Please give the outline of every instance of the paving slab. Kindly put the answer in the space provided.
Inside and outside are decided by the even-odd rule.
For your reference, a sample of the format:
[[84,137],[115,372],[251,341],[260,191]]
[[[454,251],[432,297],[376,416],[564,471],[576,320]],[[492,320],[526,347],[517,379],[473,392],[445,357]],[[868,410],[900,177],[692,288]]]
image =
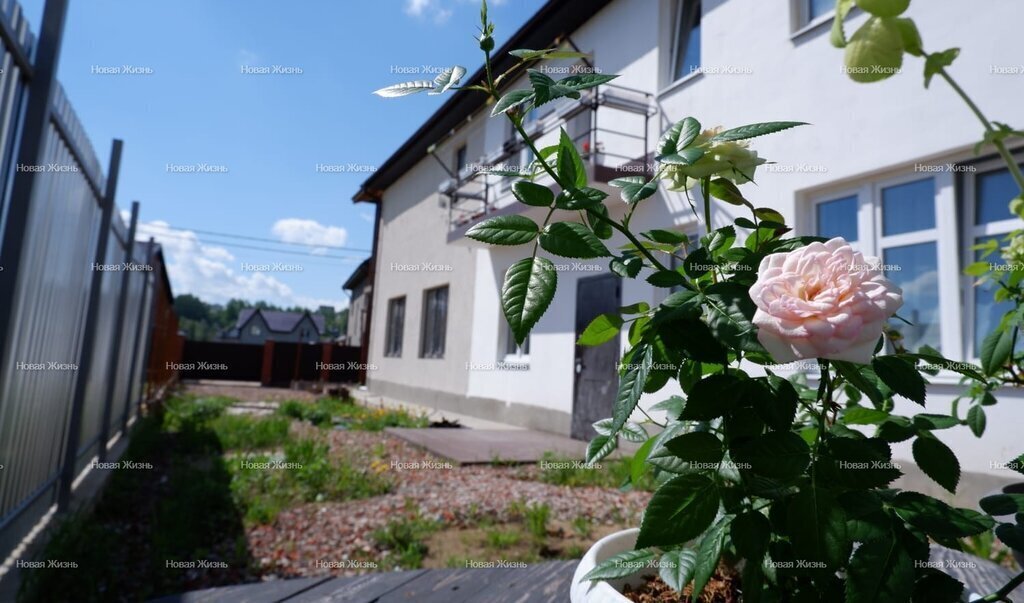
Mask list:
[[585,455],[587,443],[561,435],[522,429],[518,430],[508,430],[425,428],[387,428],[386,432],[437,455],[461,464],[489,463],[498,460],[506,462],[531,463],[539,461],[545,452],[553,452],[561,456],[582,459]]

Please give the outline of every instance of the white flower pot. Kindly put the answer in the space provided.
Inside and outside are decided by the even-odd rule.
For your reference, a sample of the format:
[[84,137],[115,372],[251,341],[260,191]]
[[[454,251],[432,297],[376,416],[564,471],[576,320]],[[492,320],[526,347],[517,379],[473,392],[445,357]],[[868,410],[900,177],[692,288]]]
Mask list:
[[639,531],[638,527],[613,533],[597,541],[586,553],[577,567],[573,577],[570,593],[570,603],[630,603],[629,599],[622,595],[621,591],[625,585],[638,586],[644,582],[643,576],[653,574],[652,570],[641,570],[628,577],[607,581],[587,581],[582,578],[600,563],[617,554],[632,550],[635,546]]

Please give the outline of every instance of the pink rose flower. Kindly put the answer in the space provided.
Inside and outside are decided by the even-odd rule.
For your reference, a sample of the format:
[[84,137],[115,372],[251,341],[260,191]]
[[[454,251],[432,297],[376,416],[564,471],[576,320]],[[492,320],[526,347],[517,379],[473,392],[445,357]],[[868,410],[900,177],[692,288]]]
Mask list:
[[763,259],[758,270],[758,278],[749,291],[757,309],[752,321],[759,327],[758,338],[776,362],[785,363],[807,358],[817,358],[869,363],[885,322],[903,305],[902,291],[884,276],[877,258],[867,257],[856,251],[842,238],[835,238],[823,243],[816,242],[791,252],[771,254]]

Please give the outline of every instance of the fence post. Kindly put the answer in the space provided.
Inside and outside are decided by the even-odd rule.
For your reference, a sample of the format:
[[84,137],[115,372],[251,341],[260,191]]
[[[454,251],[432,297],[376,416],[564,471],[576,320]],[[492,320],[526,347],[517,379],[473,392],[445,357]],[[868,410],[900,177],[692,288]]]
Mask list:
[[155,238],[151,236],[149,240],[149,265],[153,268],[152,275],[153,279],[151,291],[152,295],[150,302],[149,314],[150,318],[146,327],[145,339],[147,343],[143,351],[141,373],[142,385],[137,407],[141,407],[142,401],[147,398],[146,391],[146,385],[148,381],[148,372],[153,343],[153,339],[157,317],[156,314],[158,306],[157,294],[159,290],[158,282],[162,277],[161,270],[157,271],[152,263],[156,255],[155,251],[156,247]]
[[[103,271],[97,270],[93,267],[81,350],[69,422],[58,494],[58,512],[66,510],[70,502],[71,488],[74,480],[78,449],[81,437],[81,422],[92,364],[102,290]],[[110,225],[115,204],[115,196],[120,166],[123,143],[120,139],[114,139],[112,147],[104,197],[101,201],[102,205],[99,234],[93,258],[95,264],[105,264],[109,236]]]
[[[136,325],[136,329],[132,349],[132,356],[129,374],[129,384],[125,398],[125,406],[121,423],[122,431],[126,430],[131,408],[132,392],[135,380],[135,373],[139,358],[139,346],[143,328],[143,323],[146,316],[145,307],[146,294],[149,288],[149,273],[143,273],[144,280],[139,302],[139,312]],[[154,238],[150,237],[146,253],[146,265],[152,267]],[[143,394],[140,387],[140,396]]]
[[[29,81],[25,114],[18,146],[17,165],[38,165],[44,153],[50,119],[51,101],[56,83],[56,74],[62,42],[62,36],[67,10],[68,0],[47,0],[35,54],[32,77]],[[33,170],[23,171],[16,168],[3,225],[4,231],[0,235],[0,258],[3,268],[0,272],[0,367],[6,362],[6,344],[9,340],[12,323],[16,318],[13,313],[16,294],[16,287],[36,175]]]
[[[110,361],[105,382],[105,386],[103,421],[100,427],[99,462],[105,462],[107,458],[107,443],[109,439],[109,425],[112,413],[112,398],[114,390],[114,383],[117,377],[121,344],[123,333],[125,307],[127,302],[128,282],[131,271],[126,269],[123,273],[119,293],[114,332],[110,354]],[[132,257],[139,210],[139,202],[135,200],[132,204],[130,227],[125,244],[125,252],[124,263],[132,262]]]

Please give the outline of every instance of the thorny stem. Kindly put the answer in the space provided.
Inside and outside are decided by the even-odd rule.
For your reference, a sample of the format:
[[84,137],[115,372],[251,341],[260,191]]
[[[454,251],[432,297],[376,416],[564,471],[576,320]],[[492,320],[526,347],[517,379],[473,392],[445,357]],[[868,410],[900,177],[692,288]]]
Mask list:
[[[953,89],[959,95],[983,125],[987,133],[995,134],[996,130],[977,105],[970,97],[957,83],[943,67],[938,73]],[[1002,158],[1006,163],[1020,191],[1024,194],[1024,174],[1002,140],[994,138],[992,142]]]

